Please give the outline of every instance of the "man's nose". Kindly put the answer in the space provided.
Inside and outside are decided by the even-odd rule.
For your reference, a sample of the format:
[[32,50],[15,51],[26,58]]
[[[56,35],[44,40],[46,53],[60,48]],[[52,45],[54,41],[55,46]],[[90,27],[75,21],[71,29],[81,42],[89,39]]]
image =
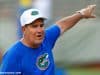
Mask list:
[[38,32],[42,32],[43,30],[43,28],[42,27],[38,27],[37,30]]

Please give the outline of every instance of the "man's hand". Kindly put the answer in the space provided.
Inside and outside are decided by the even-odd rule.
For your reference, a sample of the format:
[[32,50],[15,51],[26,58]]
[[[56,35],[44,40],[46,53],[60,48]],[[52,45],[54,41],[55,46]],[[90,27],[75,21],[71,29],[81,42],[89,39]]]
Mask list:
[[76,11],[78,12],[70,16],[66,17],[65,17],[61,19],[56,22],[56,25],[58,25],[61,31],[61,34],[67,30],[71,28],[79,21],[84,18],[95,18],[95,15],[93,13],[96,6],[97,5],[89,5],[89,6],[85,8],[78,11]]
[[96,17],[93,13],[96,6],[97,5],[90,5],[85,8],[78,11],[76,12],[79,12],[83,17],[84,18],[95,18]]

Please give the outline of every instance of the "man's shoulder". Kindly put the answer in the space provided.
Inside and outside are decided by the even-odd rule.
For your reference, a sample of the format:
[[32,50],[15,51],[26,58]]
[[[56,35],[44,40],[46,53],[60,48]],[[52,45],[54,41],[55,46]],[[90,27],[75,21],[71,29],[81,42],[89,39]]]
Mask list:
[[19,46],[21,46],[19,41],[18,41],[16,42],[12,45],[12,46],[7,49],[4,55],[14,57],[19,56],[23,54],[22,51],[21,47]]

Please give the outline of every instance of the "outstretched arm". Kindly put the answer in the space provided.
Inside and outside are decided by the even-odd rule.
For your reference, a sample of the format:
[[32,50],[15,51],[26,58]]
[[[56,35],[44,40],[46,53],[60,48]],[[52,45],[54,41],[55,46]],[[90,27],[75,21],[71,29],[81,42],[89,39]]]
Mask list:
[[93,12],[96,5],[89,5],[89,6],[85,8],[80,10],[81,11],[78,11],[74,14],[70,16],[66,17],[65,17],[61,19],[56,22],[56,26],[57,24],[61,30],[61,34],[67,30],[71,28],[80,20],[84,18],[95,18],[95,15],[93,15]]

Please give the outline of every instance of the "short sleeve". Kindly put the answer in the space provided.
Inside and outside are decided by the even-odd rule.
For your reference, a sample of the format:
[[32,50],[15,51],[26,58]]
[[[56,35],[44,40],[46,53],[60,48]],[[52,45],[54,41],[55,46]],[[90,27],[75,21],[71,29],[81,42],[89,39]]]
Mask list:
[[53,25],[49,27],[45,30],[45,37],[49,44],[51,48],[53,48],[55,44],[56,41],[60,35],[60,29],[57,25]]

